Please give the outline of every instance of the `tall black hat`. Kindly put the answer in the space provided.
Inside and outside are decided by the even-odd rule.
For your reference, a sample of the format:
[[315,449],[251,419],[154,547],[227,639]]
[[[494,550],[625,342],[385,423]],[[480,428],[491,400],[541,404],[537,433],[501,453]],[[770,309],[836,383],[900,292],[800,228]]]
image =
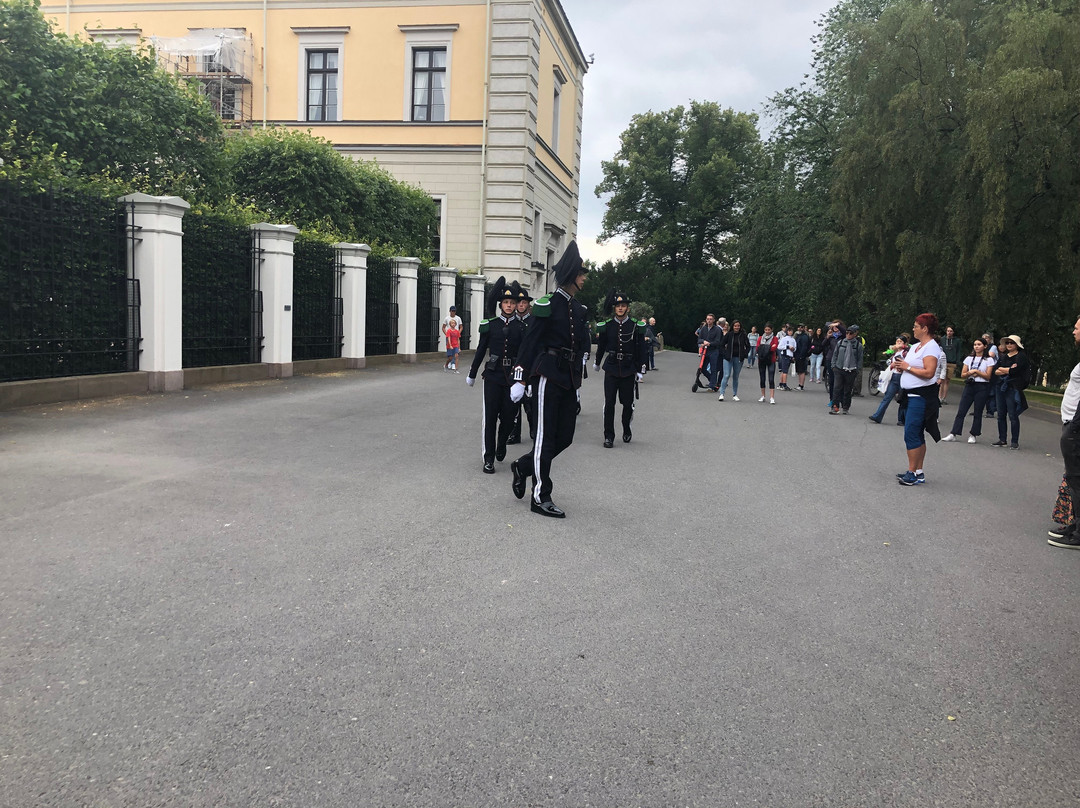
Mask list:
[[612,288],[609,292],[604,304],[604,316],[610,316],[615,305],[622,304],[628,305],[632,302],[629,295]]
[[504,276],[500,276],[496,282],[492,287],[488,294],[486,310],[488,317],[494,317],[498,315],[499,311],[499,304],[502,300],[509,299],[516,301],[516,297],[511,284],[507,283]]
[[562,256],[553,268],[555,275],[555,281],[558,286],[566,286],[575,280],[578,274],[587,272],[580,255],[576,241],[571,240]]
[[511,285],[515,301],[519,301],[523,300],[531,302],[533,299],[529,294],[527,289],[520,284],[520,282],[515,280]]

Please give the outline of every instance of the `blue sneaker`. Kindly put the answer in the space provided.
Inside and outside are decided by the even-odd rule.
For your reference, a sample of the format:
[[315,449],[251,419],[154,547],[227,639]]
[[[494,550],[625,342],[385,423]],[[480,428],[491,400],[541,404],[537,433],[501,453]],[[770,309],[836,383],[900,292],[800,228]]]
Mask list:
[[925,483],[925,477],[918,475],[908,470],[903,476],[898,479],[899,484],[907,486],[912,486]]
[[[912,472],[906,471],[904,472],[896,473],[896,477],[899,479],[905,478],[904,477]],[[916,475],[921,481],[925,481],[925,473],[917,473]]]

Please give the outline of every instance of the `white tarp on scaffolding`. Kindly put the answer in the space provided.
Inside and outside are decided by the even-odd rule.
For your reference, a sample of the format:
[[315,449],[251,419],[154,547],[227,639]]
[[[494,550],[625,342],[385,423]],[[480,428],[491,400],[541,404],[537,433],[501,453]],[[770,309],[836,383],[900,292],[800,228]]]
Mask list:
[[160,57],[179,66],[186,63],[180,72],[189,73],[230,73],[249,78],[250,42],[244,29],[220,28],[216,29],[196,29],[181,37],[148,37]]

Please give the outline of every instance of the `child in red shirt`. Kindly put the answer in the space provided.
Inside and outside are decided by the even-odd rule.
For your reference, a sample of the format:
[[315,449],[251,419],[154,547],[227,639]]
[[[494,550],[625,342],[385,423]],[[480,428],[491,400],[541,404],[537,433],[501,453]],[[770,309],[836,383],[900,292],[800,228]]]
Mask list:
[[455,373],[459,373],[456,366],[457,357],[460,352],[460,323],[452,318],[449,322],[445,331],[447,350],[447,357],[444,367],[444,371],[451,371]]

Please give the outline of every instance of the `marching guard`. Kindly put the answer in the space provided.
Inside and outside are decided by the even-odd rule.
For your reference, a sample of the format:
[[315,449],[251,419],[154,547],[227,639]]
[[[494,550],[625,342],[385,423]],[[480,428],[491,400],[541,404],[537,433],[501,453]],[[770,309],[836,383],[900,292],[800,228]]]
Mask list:
[[[506,442],[513,424],[515,404],[510,397],[510,388],[514,381],[513,372],[514,361],[519,351],[522,331],[515,315],[516,302],[512,288],[501,276],[490,292],[485,311],[491,315],[479,324],[479,340],[466,383],[472,387],[479,369],[483,363],[484,394],[482,416],[482,437],[483,473],[494,474],[494,460],[502,461],[506,454]],[[485,352],[489,356],[484,363]]]
[[519,352],[511,398],[519,402],[525,393],[526,384],[531,382],[536,405],[536,437],[532,450],[511,463],[513,493],[520,499],[524,496],[529,476],[534,478],[530,510],[549,517],[563,518],[566,514],[550,500],[553,486],[550,474],[552,460],[572,444],[577,419],[577,392],[580,387],[591,344],[586,307],[574,298],[584,285],[587,272],[575,242],[571,241],[555,268],[556,291],[536,301],[529,326]]
[[646,368],[647,356],[644,338],[646,323],[636,322],[628,315],[631,299],[624,293],[612,289],[607,297],[603,314],[614,317],[598,324],[598,338],[594,369],[599,371],[602,363],[605,373],[604,448],[612,448],[614,444],[616,397],[622,406],[622,440],[627,443],[632,439],[631,423],[634,415],[636,385],[643,379]]
[[[526,396],[517,404],[513,427],[510,436],[507,441],[508,445],[520,443],[523,413],[529,424],[529,439],[535,439],[535,399],[527,390]],[[515,294],[516,306],[516,316],[520,322],[523,336],[532,318],[531,307],[533,300],[528,291],[517,281],[513,281],[512,288]]]

